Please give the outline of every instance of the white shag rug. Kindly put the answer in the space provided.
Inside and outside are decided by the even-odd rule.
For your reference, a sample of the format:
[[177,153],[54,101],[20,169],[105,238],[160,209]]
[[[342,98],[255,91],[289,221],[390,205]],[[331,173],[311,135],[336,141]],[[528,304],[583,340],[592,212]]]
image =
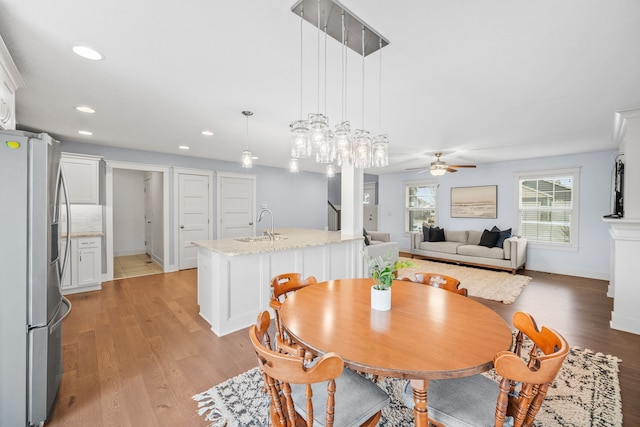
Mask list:
[[413,277],[416,273],[423,272],[437,273],[449,276],[457,279],[461,282],[459,288],[467,288],[468,295],[501,302],[505,304],[510,304],[514,302],[531,279],[531,277],[519,274],[514,275],[509,272],[494,271],[487,269],[462,266],[432,261],[406,258],[400,257],[401,261],[411,261],[417,266],[404,268],[398,270],[398,277]]

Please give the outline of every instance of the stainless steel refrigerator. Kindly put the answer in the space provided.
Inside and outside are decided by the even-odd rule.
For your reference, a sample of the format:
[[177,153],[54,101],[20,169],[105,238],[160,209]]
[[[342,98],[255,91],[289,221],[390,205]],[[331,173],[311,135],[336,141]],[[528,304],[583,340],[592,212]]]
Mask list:
[[0,131],[0,427],[42,425],[52,412],[55,405],[62,375],[62,322],[71,310],[71,304],[61,295],[61,282],[69,254],[68,245],[59,245],[61,236],[69,233],[59,229],[61,214],[68,212],[68,206],[62,208],[60,200],[67,200],[60,162],[60,143],[46,134],[35,134],[19,131]]

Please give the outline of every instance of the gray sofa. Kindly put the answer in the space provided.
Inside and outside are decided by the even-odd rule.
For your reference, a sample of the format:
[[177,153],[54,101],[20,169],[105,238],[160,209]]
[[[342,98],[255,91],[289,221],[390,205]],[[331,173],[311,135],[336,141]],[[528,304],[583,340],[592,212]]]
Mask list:
[[526,259],[527,242],[526,238],[514,236],[506,239],[502,247],[493,247],[479,246],[483,231],[472,230],[452,231],[444,229],[445,241],[437,242],[424,241],[424,236],[422,232],[413,233],[411,237],[411,256],[416,257],[486,267],[509,271],[515,274],[518,269],[525,267]]
[[[377,231],[371,231],[367,230],[366,233],[369,239],[370,244],[364,246],[364,253],[371,257],[384,256],[391,254],[391,261],[394,262],[398,259],[399,253],[399,242],[390,242],[390,233]],[[366,275],[369,277],[367,261],[364,259],[364,270]]]

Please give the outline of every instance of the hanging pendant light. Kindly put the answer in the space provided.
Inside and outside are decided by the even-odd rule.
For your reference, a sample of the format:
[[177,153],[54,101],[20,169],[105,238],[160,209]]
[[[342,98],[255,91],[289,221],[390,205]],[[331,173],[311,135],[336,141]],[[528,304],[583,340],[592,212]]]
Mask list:
[[[309,114],[309,142],[311,155],[330,151],[329,142],[329,134],[328,117],[322,113]],[[318,73],[317,86],[317,111],[320,111],[320,60],[321,56],[320,49],[320,16],[320,0],[317,1],[317,32],[318,36],[317,51],[317,69]],[[316,155],[316,161],[319,161]],[[324,158],[322,154],[320,158]]]
[[252,154],[249,148],[249,117],[254,114],[250,111],[242,111],[242,113],[246,118],[246,138],[247,136],[246,148],[242,154],[242,160],[241,160],[243,168],[252,168]]
[[342,122],[336,125],[333,137],[333,144],[332,142],[333,153],[332,157],[340,167],[344,164],[350,165],[352,162],[353,147],[350,132],[350,122],[345,120],[346,110],[346,57],[347,53],[346,48],[346,39],[345,14],[343,10],[341,15],[342,33],[342,50],[341,54],[342,74],[341,78],[342,82],[341,89],[342,111]]
[[[378,135],[373,139],[372,148],[372,165],[375,167],[383,167],[388,165],[388,150],[389,140],[387,135]],[[379,65],[379,130],[383,127],[381,126],[382,108],[382,40],[380,37],[379,42],[379,56],[380,60]]]
[[326,176],[330,178],[335,176],[335,168],[333,164],[328,164],[326,170]]
[[369,168],[371,165],[371,154],[372,142],[370,132],[364,129],[364,119],[365,115],[364,111],[365,105],[365,28],[362,26],[362,129],[356,130],[355,133],[355,138],[353,150],[353,158],[354,166],[358,168]]
[[292,173],[298,173],[299,171],[299,162],[297,158],[293,157],[292,157],[289,162],[289,172]]
[[309,125],[308,121],[302,119],[303,76],[303,27],[302,27],[304,19],[303,10],[301,10],[300,15],[301,18],[300,23],[300,120],[297,120],[291,123],[291,156],[295,158],[305,158],[310,155],[309,142]]

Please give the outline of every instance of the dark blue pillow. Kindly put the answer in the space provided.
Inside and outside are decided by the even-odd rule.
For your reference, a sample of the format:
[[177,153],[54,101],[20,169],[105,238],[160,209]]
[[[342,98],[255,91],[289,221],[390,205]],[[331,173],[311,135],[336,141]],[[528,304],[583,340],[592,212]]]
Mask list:
[[438,242],[445,241],[445,236],[444,229],[442,228],[436,227],[430,229],[429,238],[429,242]]
[[495,226],[490,230],[493,232],[499,232],[500,234],[498,239],[495,244],[495,247],[503,247],[504,241],[508,238],[512,236],[512,229],[510,228],[506,230],[502,230],[502,231],[496,226]]
[[496,231],[490,231],[485,229],[478,244],[478,245],[487,247],[492,248],[492,247],[496,247],[496,243],[500,235],[500,232]]
[[427,242],[430,241],[431,228],[423,225],[422,227],[423,231],[423,241]]

